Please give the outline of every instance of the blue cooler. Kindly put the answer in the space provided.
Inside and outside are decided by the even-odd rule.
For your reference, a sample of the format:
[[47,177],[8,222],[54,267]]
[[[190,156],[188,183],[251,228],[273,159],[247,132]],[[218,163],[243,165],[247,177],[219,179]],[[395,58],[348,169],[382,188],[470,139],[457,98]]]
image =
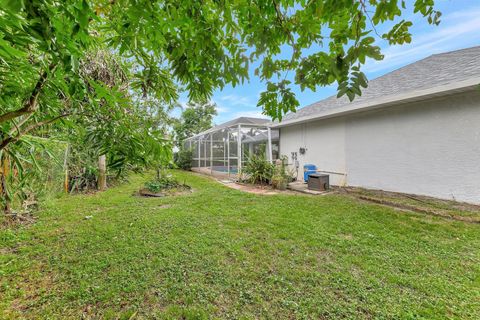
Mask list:
[[307,182],[308,182],[308,177],[310,174],[314,174],[317,173],[317,169],[316,165],[312,164],[305,164],[303,168],[304,168],[304,181]]

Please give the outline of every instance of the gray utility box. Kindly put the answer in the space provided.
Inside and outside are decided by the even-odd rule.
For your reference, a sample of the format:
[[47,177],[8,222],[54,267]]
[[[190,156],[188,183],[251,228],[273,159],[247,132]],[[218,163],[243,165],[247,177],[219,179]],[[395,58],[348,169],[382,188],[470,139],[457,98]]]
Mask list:
[[321,191],[328,190],[329,188],[329,175],[325,174],[320,174],[316,173],[314,174],[310,174],[308,177],[308,189],[313,190]]

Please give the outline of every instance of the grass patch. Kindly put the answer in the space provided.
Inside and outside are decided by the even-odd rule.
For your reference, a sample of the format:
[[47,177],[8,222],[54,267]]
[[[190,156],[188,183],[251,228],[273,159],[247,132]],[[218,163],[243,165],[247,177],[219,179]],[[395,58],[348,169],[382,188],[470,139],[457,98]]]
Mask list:
[[399,211],[383,206],[361,202],[342,195],[330,195],[319,197],[304,195],[283,195],[261,196],[230,189],[204,177],[183,172],[174,172],[178,179],[193,187],[196,192],[179,196],[160,198],[143,198],[132,196],[150,177],[132,176],[129,183],[98,194],[70,196],[48,202],[34,225],[0,230],[0,313],[5,319],[30,318],[104,318],[108,319],[151,318],[169,319],[248,318],[441,318],[478,319],[480,315],[480,225]]

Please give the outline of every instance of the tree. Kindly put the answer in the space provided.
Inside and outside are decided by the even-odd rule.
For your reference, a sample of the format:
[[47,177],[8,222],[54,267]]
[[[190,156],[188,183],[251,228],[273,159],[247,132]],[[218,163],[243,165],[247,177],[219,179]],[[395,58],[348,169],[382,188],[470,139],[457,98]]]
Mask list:
[[199,133],[212,127],[213,123],[213,117],[217,115],[216,106],[214,103],[207,103],[203,104],[188,104],[186,108],[182,112],[181,117],[174,124],[173,128],[177,145],[181,145],[181,142],[187,138]]
[[[338,83],[338,96],[347,95],[351,101],[368,83],[360,68],[368,58],[378,60],[383,58],[380,48],[375,43],[376,38],[392,44],[403,44],[411,41],[410,29],[412,22],[402,17],[412,12],[426,18],[430,24],[438,24],[441,13],[434,9],[435,0],[413,0],[408,6],[405,0],[224,0],[217,1],[178,0],[105,0],[98,1],[99,9],[106,18],[103,23],[107,29],[112,31],[108,37],[109,44],[122,52],[128,52],[140,58],[147,71],[153,66],[158,66],[186,88],[191,100],[209,100],[214,89],[230,84],[234,86],[248,79],[249,64],[256,62],[260,65],[254,73],[266,83],[267,90],[262,93],[258,103],[265,113],[275,119],[281,119],[285,113],[296,110],[299,104],[291,88],[292,80],[304,90]],[[279,58],[279,52],[291,52],[290,60]],[[386,27],[387,31],[379,35],[378,26]],[[294,79],[288,77],[290,71]]]
[[[92,75],[84,72],[80,67],[86,56],[104,42],[103,33],[99,32],[103,15],[97,15],[89,2],[82,0],[57,1],[53,0],[10,1],[4,0],[0,9],[0,82],[2,89],[0,100],[0,126],[2,133],[0,144],[0,151],[10,144],[18,141],[26,134],[42,126],[66,117],[76,117],[94,114],[100,109],[96,97],[105,100],[107,96],[116,98],[113,104],[117,104],[121,96],[114,91],[121,92],[116,84],[98,84]],[[164,74],[151,66],[148,70],[132,61],[133,78],[127,90],[139,90],[145,99],[153,97],[171,104],[177,97],[175,84]],[[130,55],[118,56],[126,60],[130,59]]]
[[[411,41],[409,30],[413,23],[401,18],[408,10],[427,18],[429,23],[439,24],[440,13],[434,9],[434,0],[415,0],[409,9],[404,0],[339,0],[308,1],[274,0],[270,1],[240,0],[207,1],[187,0],[97,0],[93,1],[79,0],[30,0],[20,1],[2,0],[0,19],[0,46],[2,94],[0,121],[4,135],[0,144],[0,150],[25,133],[39,126],[65,116],[73,112],[65,109],[83,94],[85,89],[79,81],[78,64],[86,48],[96,41],[106,42],[108,46],[141,66],[136,74],[138,87],[146,93],[153,88],[157,97],[169,101],[178,97],[174,81],[185,87],[192,101],[207,100],[216,88],[221,88],[226,84],[236,85],[248,78],[249,63],[259,61],[260,65],[255,71],[258,76],[267,83],[267,90],[261,94],[259,102],[266,114],[279,119],[288,111],[295,111],[298,102],[290,88],[286,73],[291,70],[295,72],[295,83],[305,90],[338,82],[338,95],[346,94],[351,99],[361,94],[361,88],[367,86],[367,80],[360,68],[367,58],[382,60],[380,48],[375,45],[375,34],[392,44],[403,44]],[[64,105],[52,117],[47,107],[38,102],[47,89],[64,99]],[[380,36],[376,27],[387,22],[397,22]],[[277,58],[278,53],[288,48],[291,52],[291,60]],[[26,124],[33,114],[40,115],[33,126]],[[58,83],[66,80],[66,86]]]
[[[354,99],[368,83],[360,68],[368,58],[379,60],[383,57],[375,41],[380,38],[394,45],[411,42],[410,29],[412,22],[401,17],[411,12],[426,18],[430,24],[439,24],[440,13],[434,9],[434,0],[413,0],[411,7],[403,0],[221,0],[215,1],[181,0],[0,0],[0,152],[2,161],[19,161],[17,146],[28,139],[28,134],[62,119],[66,120],[109,112],[103,105],[106,100],[115,112],[114,122],[128,104],[121,101],[125,98],[117,88],[106,86],[81,73],[79,67],[86,54],[99,46],[105,47],[128,63],[132,75],[128,90],[138,92],[144,101],[156,101],[157,105],[170,105],[178,99],[178,90],[186,90],[191,102],[208,101],[214,91],[230,84],[234,86],[248,79],[250,63],[258,63],[255,74],[266,83],[266,91],[261,94],[258,105],[274,119],[281,119],[285,113],[296,110],[298,102],[290,87],[293,81],[303,89],[314,90],[318,87],[338,83],[338,94]],[[290,59],[282,59],[277,55],[282,51],[291,53]],[[113,123],[97,123],[99,127],[114,127]],[[382,34],[378,33],[378,26],[384,26],[388,29]],[[166,152],[164,148],[155,151]]]
[[59,126],[50,134],[64,141],[69,141],[72,147],[70,162],[71,171],[71,188],[80,190],[91,188],[96,185],[100,190],[105,190],[106,183],[107,168],[118,177],[127,167],[146,166],[152,164],[152,160],[160,159],[167,161],[170,154],[171,144],[165,138],[167,130],[166,111],[160,105],[153,105],[151,100],[144,97],[144,93],[139,93],[131,84],[135,84],[130,65],[115,53],[98,49],[87,54],[85,58],[80,61],[80,72],[84,78],[90,81],[87,85],[90,99],[88,103],[92,105],[93,109],[86,105],[84,117],[75,117],[69,120],[70,127]]
[[[24,153],[25,146],[32,143],[29,135],[41,132],[44,137],[51,138],[65,133],[70,142],[75,142],[76,135],[68,136],[68,131],[78,133],[79,127],[86,125],[85,138],[97,137],[77,145],[84,148],[100,152],[97,157],[105,153],[105,147],[112,144],[116,148],[107,152],[117,170],[124,164],[141,159],[144,163],[149,159],[171,155],[171,147],[158,128],[150,121],[139,122],[148,118],[136,98],[140,96],[143,100],[162,99],[167,103],[175,99],[176,89],[163,90],[154,77],[146,83],[138,84],[143,80],[139,65],[117,54],[118,63],[110,59],[98,59],[98,54],[103,53],[102,58],[113,54],[102,45],[102,38],[99,32],[90,28],[97,17],[87,1],[5,1],[0,8],[0,84],[2,92],[0,99],[0,158],[3,166],[13,169],[0,171],[2,201],[4,208],[8,214],[13,193],[7,185],[14,175],[23,176],[23,164],[36,161],[34,152],[29,152],[30,160],[25,161]],[[41,127],[53,125],[55,130],[45,133]],[[121,148],[115,144],[114,140],[126,142]],[[151,151],[163,154],[150,155]],[[149,124],[153,127],[143,127]]]

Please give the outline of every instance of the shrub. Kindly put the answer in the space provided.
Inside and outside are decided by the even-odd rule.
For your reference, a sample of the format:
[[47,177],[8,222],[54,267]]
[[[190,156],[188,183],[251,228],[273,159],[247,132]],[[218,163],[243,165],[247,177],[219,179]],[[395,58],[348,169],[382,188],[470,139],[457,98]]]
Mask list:
[[268,183],[270,182],[274,172],[274,165],[268,161],[262,156],[252,155],[247,161],[242,170],[242,174],[246,174],[248,176],[247,180],[251,183]]
[[271,181],[272,185],[275,189],[284,190],[287,188],[288,180],[288,178],[279,174],[274,174]]
[[274,171],[271,182],[273,187],[277,189],[284,190],[287,188],[288,183],[293,181],[294,177],[294,173],[293,171],[288,169],[288,159],[286,156],[282,156],[281,158],[276,161],[276,165],[275,166]]
[[174,162],[177,167],[184,170],[191,170],[192,163],[193,157],[193,153],[191,150],[187,149],[180,149],[179,151],[174,154]]
[[174,178],[169,176],[163,175],[162,176],[154,180],[149,181],[145,183],[145,188],[151,192],[156,193],[160,192],[162,190],[168,189],[172,189],[180,186],[181,184]]

